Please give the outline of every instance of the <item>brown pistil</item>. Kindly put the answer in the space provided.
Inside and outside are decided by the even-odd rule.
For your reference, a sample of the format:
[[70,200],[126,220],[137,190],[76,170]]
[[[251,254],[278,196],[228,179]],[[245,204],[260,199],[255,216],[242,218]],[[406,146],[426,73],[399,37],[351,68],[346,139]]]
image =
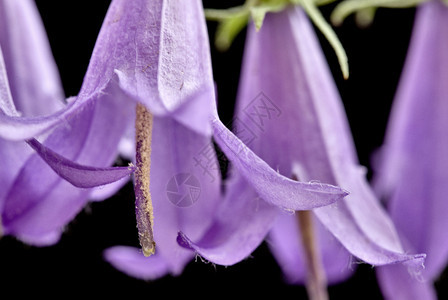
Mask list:
[[136,136],[136,165],[137,169],[135,173],[135,183],[134,188],[136,200],[136,212],[137,224],[139,235],[140,244],[144,255],[147,256],[154,254],[155,250],[155,246],[153,230],[154,217],[153,216],[153,209],[150,191],[150,174],[151,152],[152,133],[153,123],[153,116],[145,106],[139,103],[136,109],[136,120],[135,124]]

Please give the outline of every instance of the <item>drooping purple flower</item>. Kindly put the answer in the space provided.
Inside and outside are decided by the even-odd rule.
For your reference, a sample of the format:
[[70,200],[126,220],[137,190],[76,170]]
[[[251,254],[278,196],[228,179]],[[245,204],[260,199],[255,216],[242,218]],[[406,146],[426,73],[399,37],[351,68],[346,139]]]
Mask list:
[[[280,13],[267,15],[259,32],[251,25],[248,34],[235,120],[237,136],[250,140],[249,147],[273,168],[286,177],[309,182],[324,182],[340,186],[351,193],[346,198],[331,205],[314,209],[311,221],[316,227],[317,250],[329,282],[337,282],[350,275],[351,255],[372,265],[381,265],[403,262],[414,270],[421,266],[424,255],[413,255],[405,253],[391,221],[368,186],[363,168],[359,165],[342,105],[336,88],[312,27],[302,9],[298,7],[291,7]],[[229,196],[209,231],[199,240],[195,240],[182,233],[179,236],[179,243],[214,263],[225,265],[231,265],[245,258],[260,242],[259,238],[271,230],[268,240],[273,253],[289,281],[303,284],[307,278],[307,258],[301,242],[297,214],[285,212],[257,200],[261,195],[252,190],[246,179],[237,172],[227,188]]]
[[[211,143],[212,136],[226,153],[244,178],[266,200],[260,206],[274,205],[287,209],[309,209],[332,203],[345,196],[345,192],[338,187],[322,184],[298,182],[279,174],[256,155],[222,124],[216,112],[209,45],[201,1],[190,2],[145,0],[133,1],[115,0],[111,4],[96,44],[84,85],[78,97],[84,98],[109,84],[115,85],[138,103],[141,114],[137,112],[136,131],[136,153],[132,154],[136,159],[138,169],[135,181],[137,222],[139,229],[139,235],[144,254],[151,254],[155,242],[156,254],[148,258],[136,249],[127,247],[110,248],[105,255],[107,260],[121,270],[133,276],[146,279],[154,278],[166,273],[179,274],[194,253],[179,246],[176,241],[179,230],[193,239],[199,239],[211,225],[220,210],[222,196],[220,188],[221,180],[215,151]],[[187,207],[176,205],[177,201],[183,202],[181,188],[189,188],[189,201],[196,197],[195,202]],[[253,225],[252,230],[259,244],[265,234]],[[149,169],[150,182],[144,169]],[[252,207],[252,213],[257,214],[257,207]],[[144,165],[143,161],[150,161],[150,167]],[[144,154],[144,149],[150,149],[151,153]],[[232,210],[239,214],[238,206]],[[132,102],[127,106],[136,106]],[[147,111],[141,110],[143,105]]]
[[[40,154],[63,178],[73,179],[78,178],[75,184],[87,188],[112,182],[131,173],[132,169],[124,168],[110,169],[100,168],[111,164],[116,154],[116,144],[121,136],[120,129],[120,120],[111,125],[110,118],[126,111],[112,104],[105,106],[94,104],[84,107],[84,115],[82,119],[78,117],[68,118],[71,106],[64,105],[64,97],[57,71],[36,7],[32,1],[1,0],[0,5],[0,152],[3,159],[0,171],[0,182],[2,187],[0,193],[0,226],[2,234],[15,236],[24,242],[35,245],[49,245],[58,241],[65,225],[81,210],[92,193],[92,189],[79,189],[59,177],[29,146],[37,149]],[[39,137],[43,144],[32,138],[36,133],[62,122],[63,126]],[[98,157],[94,152],[100,145],[110,147]],[[78,163],[85,163],[93,167],[84,167]],[[109,129],[118,131],[107,135]],[[30,138],[27,144],[20,140]],[[77,140],[70,140],[75,135]]]
[[427,259],[419,281],[415,280],[400,265],[377,268],[378,279],[384,296],[389,299],[436,299],[433,283],[445,268],[448,260],[448,239],[445,231],[448,226],[448,202],[446,201],[448,173],[448,56],[448,7],[440,1],[430,1],[418,7],[411,41],[407,58],[394,102],[384,146],[379,154],[380,161],[374,180],[375,186],[379,193],[387,199],[389,211],[407,251],[427,252]]

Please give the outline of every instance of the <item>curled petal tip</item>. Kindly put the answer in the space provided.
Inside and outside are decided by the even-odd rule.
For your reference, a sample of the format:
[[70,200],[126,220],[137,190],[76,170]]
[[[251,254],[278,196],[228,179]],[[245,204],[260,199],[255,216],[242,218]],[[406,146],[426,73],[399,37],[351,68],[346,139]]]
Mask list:
[[43,145],[35,139],[31,139],[26,141],[49,166],[62,178],[66,180],[76,187],[83,188],[90,188],[109,184],[117,181],[131,174],[133,170],[131,170],[127,167],[108,167],[104,168],[94,167],[79,164],[64,157]]
[[181,231],[179,231],[178,234],[177,239],[176,239],[178,244],[182,247],[187,249],[194,250],[193,246],[192,248],[192,243],[185,234]]

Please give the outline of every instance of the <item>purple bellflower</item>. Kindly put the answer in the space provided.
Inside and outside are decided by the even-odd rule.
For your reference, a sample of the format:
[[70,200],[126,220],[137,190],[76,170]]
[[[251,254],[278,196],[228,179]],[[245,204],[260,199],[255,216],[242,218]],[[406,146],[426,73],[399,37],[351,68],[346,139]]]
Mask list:
[[[314,284],[325,285],[325,276],[331,284],[340,281],[350,275],[351,255],[369,264],[380,265],[402,262],[415,271],[420,269],[424,255],[411,255],[404,252],[393,224],[375,197],[365,178],[365,172],[358,162],[341,101],[313,29],[302,9],[297,6],[288,8],[280,13],[268,13],[258,33],[253,25],[249,26],[235,120],[237,136],[248,141],[249,148],[273,168],[286,177],[308,182],[324,182],[340,186],[350,193],[346,198],[331,205],[315,209],[307,214],[286,212],[257,200],[264,197],[253,190],[244,177],[235,172],[227,187],[231,196],[227,201],[227,209],[220,212],[211,228],[202,239],[196,241],[186,235],[180,234],[179,242],[213,263],[230,265],[244,259],[270,230],[268,243],[288,280],[295,283],[305,283],[311,273],[320,271],[316,264],[321,262],[324,274],[313,274]],[[306,240],[304,247],[300,240]]]
[[[129,248],[107,251],[109,260],[119,266],[122,261],[132,260],[136,256],[148,267],[140,277],[169,272],[176,275],[194,254],[178,245],[176,240],[179,229],[195,239],[203,235],[213,219],[220,199],[220,179],[218,170],[199,170],[195,158],[205,147],[211,148],[212,135],[231,157],[241,173],[260,195],[273,205],[295,210],[309,209],[333,203],[347,194],[342,189],[329,185],[298,182],[280,175],[246,147],[244,156],[230,155],[244,148],[244,144],[223,125],[217,117],[207,31],[200,1],[181,2],[177,1],[138,0],[134,1],[114,0],[111,5],[98,38],[81,90],[67,105],[53,113],[45,111],[35,115],[20,114],[16,108],[38,104],[30,100],[49,101],[48,94],[41,99],[23,97],[13,91],[46,86],[45,82],[36,84],[33,80],[45,79],[36,72],[28,74],[31,81],[13,77],[8,81],[9,64],[20,70],[25,59],[13,56],[22,52],[8,49],[16,44],[8,42],[2,43],[5,53],[6,68],[1,69],[0,136],[4,153],[8,157],[26,141],[37,153],[19,157],[11,170],[2,167],[2,178],[8,185],[1,199],[3,231],[35,245],[51,244],[58,240],[62,228],[82,207],[88,198],[108,195],[111,189],[98,190],[93,194],[91,188],[113,182],[135,171],[136,214],[140,241],[145,255],[151,255],[157,242],[157,254],[149,258]],[[135,140],[131,139],[136,148],[134,159],[136,167],[108,168],[135,123]],[[2,13],[6,15],[19,14],[24,6],[32,3],[3,0]],[[3,26],[4,34],[12,40],[28,36],[15,32],[20,26]],[[184,183],[190,198],[184,199],[176,189]],[[183,203],[198,197],[197,203],[188,207],[178,207]],[[24,47],[25,57],[31,57],[33,47]],[[207,157],[217,166],[214,150]],[[18,22],[25,22],[30,18],[13,18]],[[24,87],[13,88],[22,83]]]
[[391,114],[384,146],[379,155],[380,160],[374,178],[374,185],[380,195],[387,199],[388,209],[407,251],[427,252],[427,258],[419,282],[411,277],[401,265],[377,268],[377,276],[385,298],[390,299],[437,299],[433,283],[443,271],[448,259],[448,238],[446,232],[448,225],[448,204],[446,197],[448,190],[448,103],[448,7],[440,1],[430,1],[418,7],[410,46]]
[[[82,208],[94,193],[93,189],[78,189],[57,175],[31,148],[37,149],[62,177],[78,178],[76,185],[87,188],[112,182],[131,173],[133,169],[123,168],[110,169],[97,168],[110,165],[117,154],[115,143],[121,138],[119,121],[111,125],[111,114],[117,116],[124,111],[110,104],[106,107],[93,104],[85,108],[84,118],[68,118],[71,105],[66,105],[56,66],[52,58],[50,48],[47,42],[44,29],[33,1],[0,0],[0,150],[2,161],[0,172],[0,214],[1,218],[0,227],[3,235],[12,235],[24,242],[39,246],[54,244],[59,240],[64,227]],[[59,123],[64,125],[38,137],[45,145],[31,137]],[[98,157],[95,153],[100,145],[109,147]],[[84,167],[77,163],[85,163],[96,167]],[[96,197],[100,198],[104,191],[98,190]],[[71,141],[70,136],[77,136],[76,140]],[[28,145],[22,140],[27,139]],[[54,153],[50,148],[60,153]],[[98,173],[104,177],[98,178]]]

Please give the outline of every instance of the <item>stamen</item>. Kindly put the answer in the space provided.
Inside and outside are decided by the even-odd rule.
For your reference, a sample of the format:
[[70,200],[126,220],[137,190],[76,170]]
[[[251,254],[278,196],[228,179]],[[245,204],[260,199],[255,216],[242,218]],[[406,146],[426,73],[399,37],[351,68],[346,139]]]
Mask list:
[[[312,300],[328,300],[329,298],[327,290],[327,286],[326,277],[321,258],[319,254],[318,243],[315,234],[312,211],[297,211],[297,218],[305,257],[307,272],[307,278],[306,287],[309,299]],[[294,174],[291,179],[298,180]]]
[[135,173],[135,184],[134,188],[136,200],[136,208],[137,228],[138,228],[140,244],[144,255],[147,256],[154,254],[155,250],[155,246],[153,230],[153,210],[150,192],[150,173],[151,151],[152,132],[153,122],[153,116],[145,106],[141,104],[137,104],[136,113],[136,120],[135,124],[136,134],[136,165],[137,169]]

